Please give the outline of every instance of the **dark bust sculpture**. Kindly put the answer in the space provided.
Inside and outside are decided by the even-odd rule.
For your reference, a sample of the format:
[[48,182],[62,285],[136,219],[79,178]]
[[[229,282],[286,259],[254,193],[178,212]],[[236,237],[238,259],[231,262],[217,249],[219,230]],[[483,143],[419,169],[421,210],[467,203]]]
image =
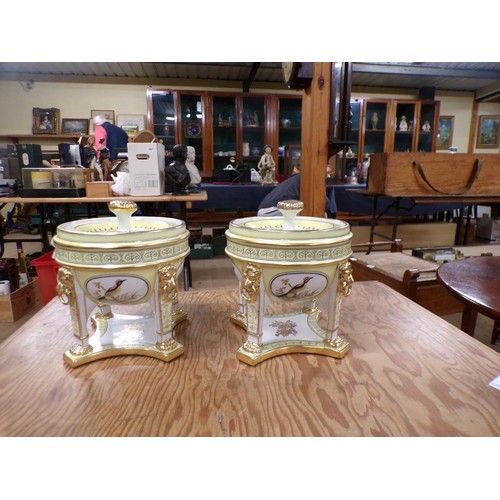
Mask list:
[[187,155],[188,151],[187,146],[179,144],[174,146],[171,152],[173,161],[165,166],[165,192],[173,192],[179,194],[189,194],[189,186],[191,181],[189,172],[186,163]]

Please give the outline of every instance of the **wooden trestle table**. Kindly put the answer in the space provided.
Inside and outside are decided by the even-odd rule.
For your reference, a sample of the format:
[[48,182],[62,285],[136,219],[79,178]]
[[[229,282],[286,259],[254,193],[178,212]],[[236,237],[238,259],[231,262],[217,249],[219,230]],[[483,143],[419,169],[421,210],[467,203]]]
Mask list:
[[350,352],[342,359],[312,354],[288,354],[267,360],[253,367],[238,360],[235,354],[247,335],[242,329],[230,322],[229,317],[237,308],[237,290],[179,292],[179,305],[188,313],[188,319],[177,326],[175,334],[185,347],[184,355],[168,363],[153,358],[133,355],[112,357],[72,368],[63,362],[63,353],[72,342],[69,310],[56,297],[0,346],[0,436],[477,436],[500,436],[500,391],[488,384],[500,374],[500,354],[383,284],[374,282],[354,282],[351,295],[343,299],[339,333],[350,343]]

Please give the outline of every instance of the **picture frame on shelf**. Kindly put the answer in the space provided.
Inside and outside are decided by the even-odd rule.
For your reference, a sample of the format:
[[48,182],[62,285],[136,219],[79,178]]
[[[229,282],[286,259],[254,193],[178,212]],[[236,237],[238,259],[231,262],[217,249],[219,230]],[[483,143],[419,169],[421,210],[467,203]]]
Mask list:
[[60,113],[59,109],[55,108],[33,108],[33,119],[32,134],[59,134],[59,121]]
[[84,135],[88,133],[89,123],[89,119],[83,118],[63,118],[61,128],[61,134],[73,134]]
[[93,134],[94,132],[94,128],[93,119],[97,116],[103,116],[108,123],[114,124],[115,122],[115,114],[114,110],[91,110],[91,114],[89,122],[89,134]]
[[476,148],[482,148],[497,149],[500,144],[500,136],[499,132],[500,122],[500,116],[496,115],[481,115],[479,118],[478,132],[477,133]]
[[200,137],[202,133],[202,128],[201,123],[193,122],[187,122],[185,126],[185,135],[188,137]]
[[121,127],[127,134],[130,138],[134,138],[138,133],[140,131],[145,130],[145,123],[146,119],[145,115],[135,114],[129,114],[125,115],[117,115],[117,126]]
[[452,145],[453,138],[454,120],[454,116],[440,116],[438,124],[438,130],[436,140],[436,150],[448,150]]

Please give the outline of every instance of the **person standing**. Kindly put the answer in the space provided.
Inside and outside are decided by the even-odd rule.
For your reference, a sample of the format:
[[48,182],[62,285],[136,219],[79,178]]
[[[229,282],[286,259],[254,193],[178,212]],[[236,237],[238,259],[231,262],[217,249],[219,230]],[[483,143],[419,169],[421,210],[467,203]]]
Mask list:
[[124,130],[117,126],[106,121],[104,116],[99,115],[99,116],[94,117],[93,122],[95,127],[94,134],[96,143],[101,145],[101,139],[104,139],[104,143],[109,150],[109,159],[111,162],[115,160],[117,156],[116,149],[126,149],[128,142],[128,136]]

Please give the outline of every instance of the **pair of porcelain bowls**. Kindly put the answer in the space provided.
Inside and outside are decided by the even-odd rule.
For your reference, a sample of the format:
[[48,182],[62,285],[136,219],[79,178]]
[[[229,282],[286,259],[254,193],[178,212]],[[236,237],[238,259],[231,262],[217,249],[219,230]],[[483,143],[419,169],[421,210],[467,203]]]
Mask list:
[[[141,354],[169,361],[181,355],[185,349],[174,337],[174,327],[188,316],[179,302],[177,281],[189,252],[189,233],[184,222],[175,218],[133,216],[138,205],[126,200],[115,200],[108,205],[115,216],[67,222],[59,225],[52,241],[55,261],[59,264],[57,292],[60,300],[70,307],[73,334],[78,340],[64,355],[65,362],[73,367],[102,358],[126,354]],[[293,352],[319,353],[341,358],[348,352],[348,344],[338,336],[341,298],[349,294],[352,281],[349,262],[352,234],[347,223],[339,220],[297,216],[303,207],[302,202],[291,200],[279,204],[282,217],[252,217],[232,220],[226,233],[226,253],[230,258],[239,281],[238,302],[230,320],[246,330],[247,339],[237,352],[238,359],[253,366],[273,356]]]

